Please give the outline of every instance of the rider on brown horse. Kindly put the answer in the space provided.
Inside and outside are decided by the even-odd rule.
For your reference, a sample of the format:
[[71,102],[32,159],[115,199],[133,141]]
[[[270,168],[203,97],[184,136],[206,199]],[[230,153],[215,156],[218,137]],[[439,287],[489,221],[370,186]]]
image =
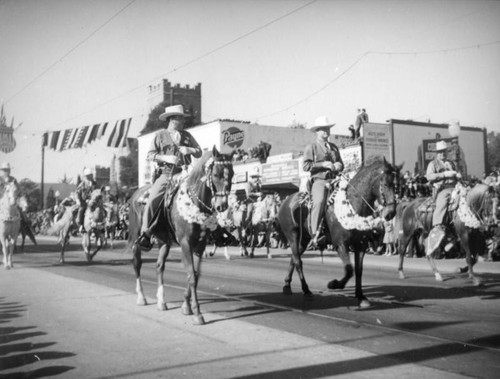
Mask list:
[[303,170],[311,173],[311,179],[312,185],[310,190],[312,199],[311,220],[311,234],[313,237],[309,246],[315,247],[324,240],[324,235],[320,238],[322,227],[322,223],[327,197],[327,184],[334,178],[336,174],[342,171],[344,167],[338,148],[335,144],[328,142],[330,134],[330,130],[335,124],[329,123],[327,117],[320,117],[315,120],[315,125],[309,129],[316,133],[316,141],[307,146],[304,152]]
[[167,128],[157,132],[150,146],[147,157],[148,160],[156,162],[161,169],[161,174],[152,185],[147,203],[145,209],[142,222],[142,234],[138,240],[138,245],[146,251],[152,249],[151,238],[156,222],[155,214],[167,190],[171,190],[174,184],[174,175],[181,173],[184,166],[188,166],[191,162],[191,156],[198,158],[202,156],[202,150],[192,135],[188,132],[183,130],[185,117],[190,115],[184,113],[183,105],[176,105],[165,108],[164,113],[159,116],[160,121],[166,121]]
[[426,253],[428,255],[432,254],[439,246],[446,235],[445,218],[450,203],[451,195],[456,185],[457,179],[457,172],[454,167],[452,162],[446,160],[445,153],[448,147],[445,141],[438,141],[436,144],[436,158],[430,162],[427,168],[426,176],[430,183],[434,184],[435,198],[435,209],[432,218],[432,224],[433,228],[429,235],[429,241]]

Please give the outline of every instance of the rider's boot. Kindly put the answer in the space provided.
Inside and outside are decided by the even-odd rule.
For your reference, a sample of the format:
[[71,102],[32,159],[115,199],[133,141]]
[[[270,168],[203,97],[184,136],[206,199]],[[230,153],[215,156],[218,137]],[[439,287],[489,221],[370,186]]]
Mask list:
[[429,256],[431,255],[438,249],[442,242],[446,234],[446,231],[444,226],[440,224],[439,225],[435,225],[429,234],[428,239],[427,237],[426,255]]

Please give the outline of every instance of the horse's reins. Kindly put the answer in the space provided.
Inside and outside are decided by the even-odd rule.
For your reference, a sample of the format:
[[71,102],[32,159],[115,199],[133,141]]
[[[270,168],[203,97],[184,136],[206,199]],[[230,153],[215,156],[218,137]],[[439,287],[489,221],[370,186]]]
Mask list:
[[[210,189],[212,197],[213,198],[221,197],[225,197],[229,196],[230,192],[226,190],[222,191],[217,191],[213,182],[212,177],[213,165],[222,165],[228,167],[232,162],[225,160],[221,161],[215,161],[211,162],[207,168],[209,171],[207,174],[207,179],[204,181],[206,186]],[[195,199],[211,213],[215,212],[220,213],[212,207],[208,205],[199,198],[199,196],[188,188],[187,192],[190,197]]]

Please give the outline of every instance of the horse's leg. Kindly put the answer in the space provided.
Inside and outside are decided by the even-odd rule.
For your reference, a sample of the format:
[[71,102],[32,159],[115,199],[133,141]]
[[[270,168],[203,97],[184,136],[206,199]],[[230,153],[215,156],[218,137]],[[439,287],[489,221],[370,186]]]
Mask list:
[[433,255],[431,254],[432,255],[427,255],[427,260],[435,277],[436,281],[443,281],[442,275],[440,273],[437,268]]
[[477,260],[477,253],[475,252],[473,253],[471,249],[470,233],[471,231],[466,230],[464,225],[464,229],[460,235],[460,240],[462,248],[465,250],[467,267],[461,269],[457,269],[461,272],[468,272],[468,278],[472,281],[475,286],[479,286],[482,285],[482,280],[474,274],[473,267]]
[[248,252],[246,247],[247,243],[247,238],[245,228],[242,226],[241,226],[237,228],[238,232],[238,236],[240,243],[240,255],[243,256],[248,256]]
[[91,243],[90,236],[90,230],[89,230],[85,233],[83,233],[82,240],[82,246],[88,263],[89,262],[91,261],[90,254]]
[[134,243],[132,247],[133,257],[132,261],[135,274],[136,278],[136,288],[137,298],[136,305],[147,305],[147,300],[145,296],[142,284],[140,272],[142,267],[142,254],[141,250],[137,244],[138,243]]
[[91,262],[92,260],[97,253],[99,252],[102,247],[104,243],[103,233],[97,232],[95,233],[96,243],[96,250],[91,254],[90,258]]
[[163,244],[160,248],[156,265],[157,277],[157,306],[158,310],[164,311],[168,310],[165,298],[164,283],[164,279],[163,281],[164,276],[165,264],[167,258],[170,250],[170,244]]
[[287,274],[285,277],[285,284],[283,288],[283,293],[287,295],[288,295],[292,294],[291,285],[292,278],[295,267],[294,259],[295,258],[291,257]]
[[0,241],[2,247],[3,259],[3,264],[5,269],[7,269],[9,268],[7,264],[7,248],[6,244],[7,244],[6,240],[7,239],[2,237]]
[[294,233],[292,241],[290,241],[290,245],[292,249],[292,256],[289,268],[288,274],[285,278],[285,287],[283,287],[283,293],[287,294],[291,293],[290,283],[291,283],[293,271],[295,269],[300,278],[302,291],[305,297],[312,297],[313,295],[309,288],[304,276],[303,269],[303,264],[301,258],[301,256],[305,248],[299,240],[298,235]]
[[274,258],[273,257],[271,252],[270,251],[270,246],[271,228],[271,224],[267,225],[266,224],[265,232],[266,230],[265,238],[265,242],[267,258],[270,259]]
[[350,260],[349,252],[345,244],[343,243],[339,245],[337,250],[339,257],[342,261],[344,265],[345,276],[340,281],[336,279],[332,280],[333,281],[328,282],[327,287],[329,289],[344,289],[346,284],[353,275],[354,270]]
[[187,286],[184,295],[184,301],[181,308],[184,315],[194,315],[194,323],[200,325],[204,324],[204,320],[199,309],[199,305],[196,293],[196,289],[199,272],[199,269],[201,258],[192,253],[191,248],[187,242],[181,243],[183,261],[187,276]]
[[363,263],[364,259],[365,251],[354,251],[355,269],[355,295],[358,300],[360,308],[367,308],[371,306],[371,305],[367,298],[364,296],[362,286]]
[[413,237],[404,235],[400,238],[400,240],[397,246],[399,257],[398,274],[400,279],[406,279],[406,277],[404,273],[403,266],[405,255],[408,248],[409,247]]
[[249,234],[250,236],[250,240],[249,244],[250,250],[249,257],[252,258],[254,257],[254,253],[256,246],[258,243],[258,232],[257,228],[252,226]]
[[227,260],[231,260],[231,256],[229,255],[229,251],[228,246],[225,246],[224,249],[224,253],[225,257]]
[[199,282],[201,271],[200,273],[201,263],[201,259],[202,261],[201,255],[193,254],[193,260],[194,276],[194,283],[192,286],[192,307],[194,315],[194,323],[197,325],[204,325],[205,321],[200,309],[199,303],[197,295],[197,287]]

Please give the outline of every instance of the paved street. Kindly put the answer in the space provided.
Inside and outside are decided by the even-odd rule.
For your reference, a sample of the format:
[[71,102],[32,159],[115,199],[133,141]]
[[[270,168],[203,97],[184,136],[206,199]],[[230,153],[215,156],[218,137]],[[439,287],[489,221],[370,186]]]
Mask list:
[[400,377],[452,378],[459,377],[496,378],[500,369],[500,262],[479,262],[476,271],[484,281],[483,287],[473,287],[464,275],[454,274],[454,268],[465,263],[461,260],[437,261],[445,282],[436,282],[424,259],[405,259],[407,280],[397,279],[397,257],[369,256],[365,258],[364,289],[373,306],[360,312],[353,294],[353,279],[345,290],[334,292],[326,290],[326,281],[342,276],[343,269],[334,253],[328,252],[322,257],[315,252],[307,252],[304,261],[305,276],[315,296],[313,300],[303,299],[296,275],[293,284],[294,295],[284,296],[281,291],[289,257],[285,251],[273,250],[275,257],[268,261],[262,248],[254,259],[242,258],[234,247],[229,251],[233,259],[227,261],[221,252],[204,261],[199,289],[201,306],[207,325],[197,326],[179,310],[186,281],[178,249],[174,248],[168,260],[165,275],[168,312],[157,311],[155,302],[156,286],[155,263],[157,250],[144,254],[143,283],[150,305],[136,306],[135,282],[129,255],[124,254],[122,240],[112,251],[108,248],[98,253],[93,264],[86,263],[78,241],[73,239],[64,265],[58,264],[58,251],[53,237],[40,237],[39,246],[27,245],[25,251],[14,256],[14,270],[0,269],[0,377],[11,378],[41,377],[96,378],[114,377],[301,378],[347,377],[351,378]]

